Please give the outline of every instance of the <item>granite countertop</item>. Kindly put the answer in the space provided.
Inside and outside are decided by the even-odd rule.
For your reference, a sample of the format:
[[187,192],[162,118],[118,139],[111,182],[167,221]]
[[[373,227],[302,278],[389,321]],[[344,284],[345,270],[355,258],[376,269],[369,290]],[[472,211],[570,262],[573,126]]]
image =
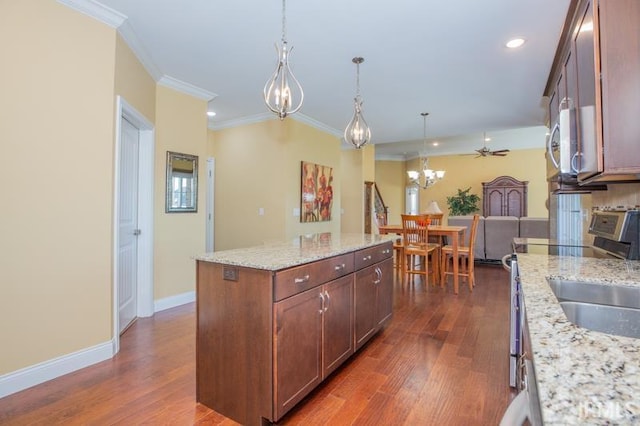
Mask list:
[[394,239],[393,235],[333,233],[320,233],[300,236],[290,240],[270,241],[258,246],[207,253],[195,257],[197,260],[259,269],[276,271],[365,248],[375,246]]
[[619,285],[640,287],[640,261],[528,254],[517,254],[519,267],[541,409],[545,425],[640,424],[640,339],[612,335],[581,328],[568,321],[547,282],[547,277],[600,283],[610,285]]

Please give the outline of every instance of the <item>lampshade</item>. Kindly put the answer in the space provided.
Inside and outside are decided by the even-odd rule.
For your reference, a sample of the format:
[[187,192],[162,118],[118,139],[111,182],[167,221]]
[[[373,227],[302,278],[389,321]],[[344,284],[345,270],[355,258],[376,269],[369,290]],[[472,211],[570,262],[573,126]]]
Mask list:
[[443,213],[438,204],[436,200],[431,200],[425,212],[427,214],[438,214]]

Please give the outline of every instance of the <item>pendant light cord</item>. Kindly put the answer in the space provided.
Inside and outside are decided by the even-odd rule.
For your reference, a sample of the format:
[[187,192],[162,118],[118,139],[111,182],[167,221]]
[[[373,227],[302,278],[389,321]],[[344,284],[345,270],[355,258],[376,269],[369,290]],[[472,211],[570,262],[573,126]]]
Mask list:
[[282,3],[282,42],[285,43],[286,43],[286,23],[285,4],[285,0],[283,0]]

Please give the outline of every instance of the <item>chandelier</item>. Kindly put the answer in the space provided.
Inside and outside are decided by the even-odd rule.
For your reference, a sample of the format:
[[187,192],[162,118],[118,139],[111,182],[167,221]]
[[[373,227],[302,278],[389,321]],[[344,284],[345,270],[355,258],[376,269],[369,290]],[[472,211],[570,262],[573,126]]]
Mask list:
[[365,59],[361,57],[354,57],[351,61],[356,64],[357,71],[356,74],[356,95],[354,99],[354,115],[344,131],[344,136],[345,140],[352,144],[357,150],[369,142],[371,138],[371,132],[362,114],[362,99],[360,95],[359,78],[359,66]]
[[263,92],[264,100],[269,110],[277,114],[281,121],[288,115],[297,112],[302,106],[304,95],[302,87],[289,68],[288,59],[290,53],[293,47],[288,48],[286,38],[285,0],[282,0],[282,31],[281,46],[275,46],[278,56],[278,63],[275,71],[271,79],[266,82]]
[[[407,172],[411,184],[415,185],[423,189],[426,189],[441,180],[445,176],[445,171],[441,170],[434,171],[428,167],[428,159],[425,151],[424,155],[420,155],[420,160],[421,170],[419,171],[412,170]],[[427,144],[426,135],[426,118],[430,113],[423,112],[421,114],[423,118],[423,134],[425,149]]]

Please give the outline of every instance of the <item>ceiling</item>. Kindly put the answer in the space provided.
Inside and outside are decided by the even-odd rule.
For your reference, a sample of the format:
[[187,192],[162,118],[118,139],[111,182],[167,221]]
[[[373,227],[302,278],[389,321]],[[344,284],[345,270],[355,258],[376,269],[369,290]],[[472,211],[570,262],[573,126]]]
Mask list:
[[[427,112],[427,140],[439,140],[439,147],[427,146],[429,156],[472,151],[483,146],[483,131],[493,139],[488,145],[491,149],[519,149],[518,140],[505,130],[543,126],[545,115],[543,93],[567,12],[571,0],[397,0],[392,3],[361,0],[289,0],[286,5],[286,31],[288,44],[293,47],[289,65],[305,90],[304,106],[295,117],[339,136],[353,114],[356,66],[352,62],[352,57],[361,56],[366,60],[360,67],[360,89],[364,102],[363,114],[371,129],[377,156],[410,158],[425,148],[421,112]],[[125,16],[119,30],[157,80],[164,78],[187,83],[215,95],[209,106],[217,114],[209,123],[215,129],[272,118],[262,99],[263,86],[275,69],[276,55],[274,44],[281,39],[282,5],[281,0],[100,0],[101,4]],[[520,49],[507,49],[503,44],[517,35],[528,40]],[[510,135],[500,141],[499,134]],[[73,3],[85,0],[62,0]]]

